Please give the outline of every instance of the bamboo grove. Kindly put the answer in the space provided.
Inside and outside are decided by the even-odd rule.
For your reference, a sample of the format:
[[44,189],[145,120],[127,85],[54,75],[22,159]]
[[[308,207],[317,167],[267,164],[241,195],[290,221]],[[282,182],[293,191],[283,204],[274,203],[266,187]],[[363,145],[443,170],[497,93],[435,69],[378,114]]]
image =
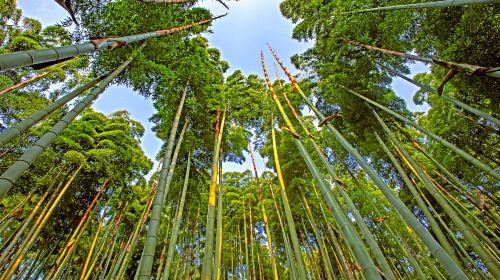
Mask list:
[[[499,227],[500,63],[498,55],[500,1],[431,1],[411,0],[383,1],[314,1],[282,0],[280,6],[281,14],[294,23],[293,39],[313,42],[308,50],[290,58],[299,74],[294,73],[270,42],[254,60],[261,62],[262,73],[245,75],[240,69],[228,74],[230,66],[202,35],[226,15],[215,16],[207,9],[198,7],[196,1],[54,1],[68,11],[68,18],[58,25],[43,27],[38,20],[24,16],[14,0],[0,1],[0,279],[248,279],[500,279]],[[91,108],[93,103],[115,85],[128,87],[153,103],[153,131],[164,143],[156,158],[156,167],[143,151],[145,127],[124,110],[105,115]],[[428,106],[425,112],[415,112],[401,97],[409,94],[391,87],[396,78],[410,89],[415,104]],[[244,173],[225,169],[227,162],[246,166]],[[427,72],[414,74],[414,65],[426,65]]]

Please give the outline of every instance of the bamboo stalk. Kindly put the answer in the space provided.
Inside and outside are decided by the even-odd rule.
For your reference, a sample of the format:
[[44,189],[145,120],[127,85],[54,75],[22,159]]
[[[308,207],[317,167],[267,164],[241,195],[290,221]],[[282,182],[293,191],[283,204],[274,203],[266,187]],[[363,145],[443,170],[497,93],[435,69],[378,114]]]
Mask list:
[[363,9],[355,11],[347,12],[348,14],[355,13],[360,13],[375,12],[384,11],[407,10],[417,10],[431,8],[442,8],[463,6],[468,5],[491,4],[495,4],[500,3],[500,1],[496,0],[445,0],[443,1],[435,1],[420,3],[401,5],[390,6],[371,8]]
[[165,30],[160,30],[152,32],[122,37],[115,37],[94,39],[90,42],[75,45],[59,47],[41,50],[35,50],[11,53],[0,55],[0,71],[10,70],[19,67],[43,64],[54,61],[58,61],[73,57],[80,54],[89,53],[103,49],[120,47],[131,43],[144,40],[149,38],[165,36],[171,34],[184,30],[190,29],[191,27],[205,24],[217,19],[226,16],[224,15],[178,27]]
[[68,63],[66,62],[64,63],[63,63],[57,67],[45,72],[46,73],[39,74],[31,78],[6,88],[0,91],[0,95],[1,95],[21,89],[38,81],[52,74],[58,70],[64,68]]
[[53,112],[69,102],[89,89],[93,87],[105,79],[109,75],[105,75],[93,80],[90,82],[75,89],[66,95],[62,97],[20,122],[11,127],[0,134],[0,148],[2,148],[16,137],[25,132],[34,125]]
[[148,280],[151,276],[157,242],[157,236],[161,219],[161,213],[163,208],[165,193],[168,193],[167,184],[168,173],[170,167],[172,154],[174,147],[174,143],[186,96],[188,89],[188,84],[187,84],[181,97],[172,125],[164,157],[163,158],[162,167],[160,173],[160,177],[157,190],[154,197],[152,206],[151,215],[143,251],[137,271],[138,279],[141,280]]
[[[413,214],[404,204],[399,198],[394,195],[387,185],[366,161],[361,155],[343,136],[339,131],[330,124],[326,124],[328,129],[339,142],[365,171],[374,182],[395,209],[413,229],[430,250],[430,251],[440,262],[446,270],[452,279],[466,279],[467,277],[461,269],[452,259],[435,239],[427,231]],[[270,48],[275,58],[285,72],[293,86],[316,115],[318,119],[323,120],[324,116],[305,95],[297,82],[279,59],[272,49]]]
[[292,216],[291,211],[289,204],[281,169],[277,147],[276,139],[276,135],[274,127],[274,115],[271,119],[272,136],[274,161],[277,174],[280,186],[280,190],[282,198],[284,209],[286,219],[292,244],[293,251],[295,256],[295,260],[297,264],[298,278],[301,279],[306,279],[306,271],[304,262],[302,256],[295,226]]
[[411,169],[418,177],[434,198],[444,210],[457,227],[462,233],[464,237],[479,256],[492,275],[496,278],[500,278],[500,270],[497,263],[487,251],[481,243],[472,233],[470,227],[467,226],[458,215],[456,211],[451,207],[428,178],[423,171],[390,130],[384,122],[372,108],[373,114],[398,150],[403,155],[403,159]]
[[174,256],[174,252],[179,232],[180,225],[183,215],[185,199],[186,199],[186,194],[189,181],[191,162],[191,153],[189,153],[187,165],[185,174],[184,183],[180,200],[180,203],[178,208],[176,217],[174,222],[174,226],[172,232],[171,237],[168,248],[167,260],[166,261],[162,279],[164,280],[168,280],[170,275],[170,271],[172,263]]
[[264,62],[264,56],[261,52],[261,60],[265,78],[272,97],[278,108],[288,128],[293,136],[296,145],[301,155],[317,183],[328,206],[340,228],[349,245],[353,251],[362,268],[365,275],[368,279],[382,279],[378,272],[361,239],[341,209],[333,194],[323,178],[308,152],[305,148],[289,118],[287,116],[283,108],[269,79]]
[[71,184],[76,177],[79,173],[83,166],[84,165],[80,165],[73,173],[68,180],[62,189],[59,193],[54,201],[43,218],[37,226],[33,234],[28,241],[24,247],[19,249],[17,253],[14,255],[13,260],[8,267],[4,272],[2,276],[6,279],[10,279],[16,271],[25,255],[31,247],[31,246],[36,240],[36,238],[45,224],[64,195],[69,188]]
[[[101,94],[112,81],[119,74],[131,63],[134,58],[134,55],[132,55],[100,83],[96,88],[84,98],[58,122],[54,125],[50,131],[46,133],[5,171],[0,177],[0,199],[4,197],[18,179],[34,162],[43,152],[46,148],[50,146],[59,134],[86,108]],[[144,43],[138,50],[140,52],[145,47]]]
[[221,111],[217,110],[217,117],[215,134],[215,138],[213,158],[211,179],[207,215],[207,227],[205,249],[205,254],[203,260],[201,279],[204,280],[209,280],[212,276],[214,247],[214,236],[215,214],[217,186],[218,169],[220,150],[222,143],[222,138],[226,115],[226,109],[224,109],[222,116],[222,120],[220,120]]
[[496,170],[480,161],[451,143],[437,135],[425,129],[419,125],[395,112],[380,104],[356,92],[346,88],[342,87],[347,91],[374,106],[381,109],[385,112],[391,115],[397,119],[415,128],[446,147],[450,149],[458,155],[478,168],[482,170],[487,174],[493,177],[498,180],[500,180],[500,174]]
[[412,79],[407,77],[401,73],[389,67],[382,64],[376,64],[384,69],[397,76],[411,83],[428,92],[433,93],[440,96],[444,100],[479,117],[487,120],[492,122],[498,126],[500,126],[500,120],[499,120],[491,115],[484,112],[468,105],[448,95],[444,94],[439,94],[439,92],[431,87],[418,82]]

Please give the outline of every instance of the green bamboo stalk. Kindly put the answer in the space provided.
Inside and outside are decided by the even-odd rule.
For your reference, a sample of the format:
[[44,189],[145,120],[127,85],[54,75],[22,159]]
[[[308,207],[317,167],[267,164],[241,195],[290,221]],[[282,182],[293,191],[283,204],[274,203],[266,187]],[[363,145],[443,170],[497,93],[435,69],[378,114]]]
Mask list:
[[384,255],[367,226],[365,221],[359,212],[348,194],[344,191],[343,187],[343,183],[336,177],[333,169],[329,163],[323,155],[322,156],[324,159],[324,163],[331,174],[337,185],[337,189],[346,203],[348,208],[355,218],[362,234],[368,244],[374,255],[377,262],[380,266],[383,272],[386,279],[397,279],[390,267]]
[[365,221],[362,217],[348,194],[343,189],[343,187],[336,174],[333,168],[326,158],[321,148],[311,135],[300,116],[291,103],[286,93],[283,91],[282,93],[286,101],[294,116],[298,121],[309,137],[317,153],[331,178],[335,183],[339,192],[353,215],[358,222],[357,224],[360,228],[362,234],[376,258],[384,273],[385,278],[390,279],[395,279],[395,276],[383,254],[365,223]]
[[[250,260],[248,250],[248,239],[247,228],[246,213],[246,209],[245,202],[243,199],[242,203],[243,213],[243,220],[244,222],[243,227],[244,231],[245,251],[245,262],[246,266],[247,280],[251,280],[254,275],[250,267]],[[252,268],[254,267],[253,265]]]
[[174,223],[174,225],[169,244],[167,258],[164,270],[162,280],[168,280],[170,275],[170,271],[172,263],[174,256],[175,247],[177,243],[177,240],[179,232],[180,224],[182,220],[185,200],[189,181],[191,162],[191,154],[189,152],[187,165],[185,174],[184,183],[181,196],[180,203]]
[[[82,228],[79,230],[77,235],[72,239],[68,240],[67,247],[69,248],[64,248],[65,250],[60,255],[58,259],[52,266],[55,271],[51,270],[46,277],[48,279],[55,279],[53,280],[59,279],[61,275],[64,271],[64,269],[72,258],[77,247],[82,237],[87,226],[90,224],[91,220],[87,219],[84,224]],[[106,216],[108,212],[108,206],[112,198],[110,197],[104,208],[104,212],[102,218]],[[116,215],[113,215],[111,221],[115,219]],[[120,214],[118,221],[122,218]],[[98,211],[96,209],[92,211]]]
[[322,256],[323,266],[327,275],[328,279],[334,279],[333,269],[330,258],[327,252],[326,246],[322,237],[311,210],[303,193],[301,191],[303,207],[307,211],[305,211],[307,218],[308,218],[315,236],[316,240],[321,256]]
[[[108,231],[103,237],[102,240],[97,248],[95,256],[90,265],[88,269],[85,274],[86,275],[82,275],[81,280],[85,280],[89,279],[95,267],[98,260],[101,255],[103,249],[107,243],[110,237],[114,235],[114,231],[111,235]],[[111,224],[110,229],[112,226]]]
[[[167,254],[168,246],[166,238],[165,239],[163,242],[163,247],[159,257],[159,261],[156,273],[156,275],[155,279],[160,279],[162,278],[162,274],[164,270],[165,255]],[[170,223],[168,223],[168,224],[165,236],[169,236],[170,230]]]
[[[416,142],[412,140],[412,143],[416,150],[423,154],[427,158],[444,173],[447,177],[442,176],[450,185],[455,186],[459,186],[458,191],[462,194],[473,204],[480,210],[482,210],[480,205],[475,201],[470,193],[468,188],[454,175],[446,168],[437,161],[431,156]],[[484,207],[489,217],[498,225],[500,225],[500,219],[495,212],[494,212],[489,204],[485,203]],[[485,193],[490,198],[492,198],[491,194]],[[476,190],[481,192],[480,188],[476,188]],[[448,181],[451,180],[451,182]]]
[[186,265],[187,259],[189,252],[189,248],[190,240],[192,237],[189,232],[188,230],[190,225],[190,217],[188,216],[187,220],[184,227],[185,231],[183,241],[183,251],[182,256],[180,261],[179,276],[179,277],[175,279],[183,279]]
[[217,220],[215,252],[214,264],[214,268],[212,278],[214,280],[220,280],[221,276],[222,258],[222,254],[223,222],[223,182],[222,159],[223,159],[222,152],[222,148],[221,150],[219,162],[219,184],[218,188],[217,209]]
[[[486,230],[491,236],[497,240],[499,239],[496,233],[482,222],[482,221],[473,214],[464,206],[458,201],[438,183],[432,178],[424,171],[427,177],[433,184],[442,194],[442,196],[446,201],[469,227],[473,232],[476,235],[485,243],[486,243],[487,247],[491,252],[494,258],[499,259],[500,251],[490,238],[483,233],[474,222],[469,219],[465,214],[468,214]],[[460,206],[460,209],[457,207]]]
[[[127,243],[127,239],[122,237],[120,234],[115,233],[119,230],[119,226],[122,218],[127,206],[127,204],[125,204],[120,210],[118,218],[115,219],[116,214],[112,217],[111,221],[115,220],[114,221],[113,230],[109,238],[113,239],[113,240],[117,238],[122,240],[122,241],[119,245],[119,249],[116,254],[113,258],[110,269],[108,275],[114,273],[116,268],[119,264],[119,260],[123,254],[118,253],[126,249]],[[106,238],[102,240],[107,240],[109,235],[107,231],[104,235]],[[108,276],[107,278],[112,278]]]
[[5,131],[0,134],[0,148],[2,148],[16,137],[25,132],[34,125],[56,110],[60,108],[76,97],[80,95],[84,92],[93,87],[100,82],[105,79],[108,75],[104,75],[85,84],[77,88],[66,95],[62,97],[20,122]]
[[182,259],[178,259],[176,263],[176,267],[174,275],[174,278],[172,279],[178,279],[177,276],[179,271],[181,260]]
[[[429,249],[432,254],[437,258],[446,270],[452,279],[468,279],[465,274],[440,245],[420,223],[420,222],[398,197],[394,195],[387,185],[360,154],[343,136],[339,131],[330,124],[326,124],[328,129],[337,140],[349,153],[369,176],[396,210],[413,229]],[[293,87],[298,91],[302,98],[308,105],[311,110],[316,114],[317,118],[321,120],[325,119],[324,116],[305,95],[296,81],[284,65],[279,59],[276,54],[272,51],[275,58],[287,75],[291,82]]]
[[27,276],[29,280],[31,278],[34,279],[39,279],[38,277],[42,272],[45,265],[49,260],[50,256],[54,253],[59,246],[59,245],[62,240],[60,239],[56,242],[55,246],[53,246],[51,250],[48,250],[47,252],[42,259],[43,259],[38,266],[39,268],[36,269],[33,274]]
[[[122,279],[125,272],[128,266],[128,263],[130,260],[137,244],[139,237],[146,222],[150,211],[152,206],[153,200],[155,196],[155,187],[157,183],[157,176],[156,174],[151,185],[150,190],[146,204],[146,206],[143,211],[141,215],[141,219],[137,223],[133,233],[131,242],[126,248],[126,252],[122,262],[118,262],[115,268],[119,266],[118,272],[114,275],[115,271],[111,276],[112,279],[116,274],[118,279]],[[161,164],[159,164],[156,171],[157,175],[160,172]]]
[[99,259],[100,259],[99,263],[97,265],[98,269],[95,273],[94,279],[99,279],[102,277],[102,273],[105,268],[104,265],[107,260],[108,260],[109,252],[110,254],[112,248],[115,244],[115,239],[113,238],[111,247],[110,245],[109,247],[110,243],[108,243],[104,250],[101,254]]
[[189,29],[194,26],[201,25],[208,23],[214,20],[226,16],[224,15],[204,20],[194,23],[170,29],[122,37],[114,37],[94,39],[89,42],[81,44],[53,48],[41,50],[35,50],[11,53],[4,54],[0,55],[0,71],[3,71],[19,67],[43,64],[55,61],[59,61],[86,53],[91,53],[97,50],[120,47],[135,42],[144,40],[149,38],[160,37],[175,33],[184,30]]
[[[333,255],[334,261],[332,261],[332,270],[333,268],[337,268],[338,274],[337,274],[334,270],[334,278],[335,280],[338,279],[338,275],[344,276],[345,275],[344,272],[342,265],[341,267],[341,262],[339,257],[337,253],[333,248],[334,248],[333,242],[330,241],[329,237],[325,235],[324,240],[325,246],[327,246],[327,248],[331,248],[331,254]],[[326,222],[325,221],[325,226],[328,228],[325,230],[329,231],[328,227]],[[342,279],[348,279],[348,277],[344,278]],[[336,265],[337,266],[333,266],[335,263]]]
[[[114,255],[115,248],[116,248],[117,239],[116,236],[113,240],[112,244],[104,254],[105,258],[104,266],[102,266],[101,272],[98,279],[101,280],[103,280],[106,275],[106,271],[107,272],[111,262],[111,260]],[[101,265],[103,264],[102,262]]]
[[[253,278],[257,279],[257,275],[255,271],[255,260],[253,236],[254,234],[253,224],[253,220],[252,207],[251,200],[249,197],[248,201],[249,217],[249,243],[251,255],[251,265],[252,271],[251,269],[251,274]],[[260,257],[258,252],[257,256],[259,272],[261,267],[260,262]]]
[[[389,232],[391,236],[396,236],[401,242],[397,243],[409,258],[413,257],[415,261],[409,260],[414,268],[416,269],[418,274],[422,273],[423,276],[424,274],[419,264],[416,260],[413,252],[409,246],[399,233],[395,233],[390,226],[384,223],[385,230]],[[384,215],[379,211],[378,207],[365,190],[359,183],[354,175],[348,168],[347,170],[349,174],[358,188],[362,191],[365,196],[369,198],[368,202],[374,210],[375,214],[380,217]],[[421,241],[415,237],[415,233],[407,228],[408,233],[417,246],[420,248]],[[432,263],[425,253],[424,256],[425,260],[429,263],[432,264]],[[404,218],[397,212],[396,213],[400,220],[404,222]],[[422,279],[428,279],[424,275]],[[433,271],[435,268],[433,265]]]
[[189,123],[189,119],[186,119],[185,123],[182,129],[176,144],[174,152],[172,156],[172,157],[166,182],[166,187],[165,192],[163,196],[163,203],[165,203],[173,177],[177,163],[177,161],[184,137],[187,128]]
[[87,270],[90,264],[95,247],[97,245],[97,241],[104,225],[103,225],[105,220],[104,217],[103,217],[100,222],[96,231],[88,253],[83,267],[81,272],[80,279],[81,280],[83,280],[85,277],[87,273]]
[[71,184],[76,177],[79,173],[83,166],[84,165],[80,165],[73,173],[65,184],[63,188],[59,193],[57,197],[50,207],[46,213],[43,218],[37,226],[33,234],[30,238],[26,243],[24,247],[19,248],[18,252],[14,255],[13,260],[9,265],[2,275],[2,278],[6,279],[10,279],[17,270],[22,260],[25,255],[29,250],[31,246],[36,240],[42,228],[45,224],[64,195],[69,188]]
[[500,0],[445,0],[443,1],[437,1],[420,3],[401,5],[390,6],[371,8],[363,9],[355,11],[347,12],[348,13],[360,13],[373,12],[383,11],[406,10],[417,10],[429,8],[444,8],[462,6],[468,5],[491,4],[496,4],[500,3]]
[[207,217],[207,225],[205,246],[201,277],[202,280],[209,280],[212,276],[214,249],[214,238],[215,214],[217,185],[218,169],[220,150],[222,143],[222,138],[226,115],[226,109],[224,109],[222,116],[222,120],[220,120],[220,110],[217,111],[217,117],[215,135],[214,151],[213,158],[211,179]]
[[166,182],[171,161],[175,138],[182,112],[188,88],[187,84],[181,97],[176,114],[173,121],[164,157],[163,156],[162,168],[160,172],[160,177],[157,190],[154,198],[149,225],[142,255],[138,268],[138,279],[143,280],[149,280],[151,276],[154,261],[154,257],[156,250],[158,230],[160,225],[161,215],[164,203],[164,197],[167,192]]
[[268,218],[265,207],[263,201],[263,195],[261,187],[253,153],[252,145],[249,143],[249,149],[251,160],[254,170],[254,174],[258,190],[258,195],[261,213],[264,224],[267,239],[268,243],[268,247],[270,256],[270,260],[271,266],[273,273],[274,280],[278,280],[279,278],[278,272],[275,259],[273,252],[272,237],[271,232],[269,227]]
[[175,221],[175,217],[180,206],[180,197],[181,193],[180,192],[177,198],[177,202],[175,207],[173,211],[171,210],[173,213],[174,217],[169,222],[168,218],[170,218],[170,213],[168,213],[167,220],[166,219],[167,225],[167,227],[165,233],[165,237],[163,241],[163,248],[160,255],[159,259],[159,263],[157,267],[157,270],[155,279],[162,279],[162,277],[164,270],[164,265],[166,258],[167,251],[169,247],[168,245],[169,245],[167,241],[167,237],[171,235],[171,228],[173,225]]
[[[23,232],[13,232],[17,235],[8,237],[9,243],[8,251],[4,250],[3,252],[5,257],[0,264],[0,267],[6,269],[13,260],[13,256],[24,248],[35,232],[38,224],[42,221],[43,217],[47,212],[52,202],[53,203],[57,196],[57,192],[63,187],[64,182],[62,180],[58,185],[55,192],[49,197],[49,200],[40,212],[37,218],[31,227],[30,231],[25,234],[25,228],[21,227],[23,230]],[[24,225],[28,226],[30,224],[25,220]],[[24,237],[20,240],[19,239],[24,233]],[[36,211],[31,213],[35,216]]]
[[[238,225],[238,232],[237,241],[239,246],[239,250],[238,261],[237,268],[239,265],[239,271],[240,279],[245,279],[243,275],[243,260],[242,260],[244,257],[242,249],[241,235],[240,222]],[[248,278],[247,280],[249,280]]]
[[47,198],[51,194],[54,187],[56,181],[60,174],[57,174],[54,179],[53,184],[52,182],[42,196],[26,218],[23,223],[17,231],[12,237],[7,239],[2,250],[2,254],[0,257],[0,267],[3,267],[3,264],[7,261],[8,257],[13,252],[12,250],[17,243],[19,239],[25,232],[25,231],[35,217],[39,209]]
[[439,94],[437,90],[434,89],[429,86],[416,81],[389,67],[382,64],[376,64],[391,73],[415,85],[428,92],[433,93],[439,96],[444,100],[479,117],[483,118],[486,120],[490,121],[496,125],[500,127],[500,120],[482,111],[472,107],[448,95],[444,94]]
[[197,227],[199,219],[200,213],[200,207],[198,207],[196,218],[193,224],[193,228],[191,236],[192,236],[191,240],[189,244],[189,252],[184,271],[186,276],[185,280],[189,280],[190,279],[190,275],[189,273],[191,269],[191,264],[192,258],[195,259],[196,247],[198,245],[195,245],[197,238]]
[[[260,259],[261,253],[261,247],[257,242],[257,263],[260,279],[264,279],[264,268],[262,263],[263,261],[263,259],[261,263],[261,257]],[[259,279],[257,276],[255,276],[255,279]],[[254,272],[254,275],[257,275],[255,274]],[[254,265],[253,263],[252,265]]]
[[[200,248],[201,232],[199,228],[198,227],[197,233],[197,237],[195,238],[199,241],[194,243],[196,243],[195,248],[195,252],[197,252],[197,256],[193,256],[194,260],[193,259],[193,264],[196,259],[201,259],[201,252]],[[193,269],[194,272],[192,273],[195,275],[197,274],[199,270],[199,266],[197,264]],[[198,212],[197,225],[201,225],[199,223],[199,212]],[[199,211],[200,209],[197,210]]]
[[423,213],[430,225],[431,229],[434,233],[442,246],[452,258],[454,258],[455,262],[459,262],[457,258],[454,254],[453,250],[441,228],[437,222],[417,190],[417,188],[412,182],[409,177],[404,170],[397,160],[394,155],[385,144],[379,135],[375,132],[374,134],[379,144],[385,152],[396,169],[402,178],[406,185],[410,191],[417,204]]
[[[28,277],[32,275],[33,272],[37,265],[37,263],[40,259],[42,257],[42,253],[44,253],[44,250],[42,249],[46,249],[43,247],[39,249],[35,258],[32,262],[33,263],[29,266],[29,270],[28,270],[25,275]],[[18,279],[20,279],[20,276],[24,274],[25,273],[21,273],[21,274],[15,277]]]
[[345,215],[322,175],[320,174],[319,170],[301,141],[293,125],[287,116],[281,104],[271,83],[265,66],[263,53],[261,53],[261,60],[265,78],[272,97],[276,104],[288,128],[294,137],[294,141],[309,170],[312,174],[317,183],[324,198],[338,225],[361,266],[365,275],[369,279],[382,279],[378,272],[361,239]]
[[[479,272],[482,271],[477,265],[475,261],[471,258],[469,254],[455,236],[455,234],[447,225],[445,221],[444,222],[440,216],[441,215],[436,215],[437,218],[450,237],[453,241],[455,245],[466,259],[468,260],[471,266],[473,266],[480,275],[484,276]],[[423,191],[419,189],[420,194],[430,208],[435,212],[437,212],[433,209],[432,205],[426,197],[422,192]],[[462,261],[463,263],[467,265],[467,264],[463,259]],[[473,273],[470,270],[469,273]]]
[[306,261],[306,265],[308,265],[308,271],[310,271],[313,280],[318,280],[323,279],[322,274],[319,269],[314,256],[316,251],[312,249],[311,242],[309,242],[309,240],[306,242],[305,238],[308,234],[305,224],[303,219],[301,219],[302,230],[303,230],[302,234],[300,235],[302,244],[305,249],[306,253],[309,249],[309,252],[305,254],[304,258]]
[[[22,240],[21,239],[19,245],[18,243],[19,237],[24,234],[24,229],[22,233],[18,232],[15,237],[17,239],[13,242],[12,246],[16,246],[16,250],[12,249],[6,255],[5,261],[0,263],[0,267],[4,267],[5,263],[9,260],[11,260],[14,255],[25,247],[35,232],[38,226],[43,219],[45,215],[49,209],[56,199],[58,194],[64,186],[65,181],[59,179],[59,183],[55,189],[49,197],[48,201],[37,216],[37,218],[34,222],[29,232],[25,234]],[[36,216],[36,211],[32,213]],[[30,223],[25,223],[27,227]],[[57,175],[56,181],[58,177]]]
[[330,210],[334,216],[348,244],[352,249],[367,279],[382,279],[377,269],[367,251],[359,236],[350,223],[345,215],[342,211],[338,202],[329,188],[328,188],[324,179],[305,148],[297,138],[296,143],[300,152],[313,176],[317,182]]
[[[331,237],[334,248],[334,254],[336,250],[337,251],[339,255],[340,259],[339,258],[338,259],[336,253],[335,256],[339,265],[339,272],[343,273],[344,277],[344,279],[353,279],[352,270],[351,272],[348,263],[346,266],[346,260],[342,250],[341,250],[340,246],[338,246],[336,237],[331,224],[328,220],[326,213],[321,202],[319,204],[319,205],[324,221],[325,219],[325,224]],[[313,188],[316,198],[320,201],[320,197],[318,193],[317,192],[316,188]]]
[[[86,108],[99,96],[112,81],[119,74],[131,63],[134,58],[134,55],[132,55],[108,76],[90,93],[84,98],[58,122],[54,125],[50,131],[46,133],[14,163],[0,176],[0,199],[4,197],[18,179],[51,144],[62,131]],[[139,53],[145,46],[144,43],[138,50]]]
[[343,88],[354,95],[389,114],[403,122],[415,128],[454,152],[461,157],[477,167],[498,180],[500,180],[500,174],[496,170],[480,161],[451,143],[437,135],[429,131],[412,121],[406,118],[382,105],[356,92],[341,86]]
[[45,72],[46,73],[39,74],[33,77],[16,84],[8,87],[0,91],[0,95],[19,90],[32,84],[52,74],[58,70],[63,68],[68,65],[68,61],[60,65]]
[[[84,231],[84,226],[93,208],[96,204],[101,195],[109,180],[105,179],[101,185],[97,193],[92,201],[86,209],[84,213],[80,219],[79,223],[69,238],[63,250],[59,255],[54,265],[56,267],[61,267],[60,263],[67,254],[69,254],[73,247],[72,245],[76,239],[77,235]],[[110,197],[104,208],[106,212],[107,207],[110,203],[111,197]]]
[[493,77],[500,78],[500,70],[498,70],[498,67],[484,67],[480,66],[454,62],[446,61],[435,58],[429,58],[405,53],[364,44],[350,40],[346,40],[347,43],[352,46],[357,46],[382,53],[422,62],[427,63],[438,65],[446,68],[450,70],[447,76],[444,80],[440,88],[450,79],[458,73],[460,72],[464,72],[470,75],[483,76],[489,76]]
[[492,275],[496,278],[500,278],[500,270],[496,261],[487,251],[480,242],[474,235],[471,230],[460,218],[457,213],[441,195],[439,191],[432,183],[417,163],[413,159],[396,137],[374,110],[372,108],[372,112],[393,143],[401,153],[407,163],[420,179],[430,193],[443,209],[461,232],[466,240],[470,243],[471,246],[481,259]]
[[271,119],[272,138],[273,146],[274,162],[280,185],[280,190],[281,194],[286,218],[293,250],[295,256],[295,260],[297,265],[298,279],[307,279],[305,267],[301,252],[300,245],[291,211],[289,204],[288,199],[286,192],[285,185],[282,175],[277,146],[276,138],[276,134],[274,126],[274,115]]
[[[442,196],[448,203],[456,212],[463,221],[467,224],[474,234],[480,238],[488,246],[484,247],[487,248],[494,258],[498,259],[499,253],[500,252],[490,239],[478,228],[476,224],[466,217],[466,213],[470,215],[476,221],[484,227],[493,237],[498,239],[497,235],[490,229],[480,220],[474,215],[464,206],[460,202],[456,201],[454,197],[450,194],[432,178],[426,173],[426,175],[438,189],[442,192]],[[461,208],[460,210],[454,203],[460,204]],[[465,213],[461,212],[465,210]]]
[[290,243],[289,238],[285,230],[284,224],[281,215],[281,211],[276,200],[274,193],[273,188],[271,184],[269,184],[269,187],[275,208],[280,226],[284,242],[285,250],[290,271],[291,279],[297,279],[297,270],[293,256],[293,254]]

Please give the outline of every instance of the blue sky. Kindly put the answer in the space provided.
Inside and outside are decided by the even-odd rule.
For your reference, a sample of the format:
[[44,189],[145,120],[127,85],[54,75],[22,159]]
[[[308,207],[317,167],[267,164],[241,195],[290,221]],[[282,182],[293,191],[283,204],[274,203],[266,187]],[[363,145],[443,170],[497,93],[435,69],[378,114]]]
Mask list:
[[[311,43],[301,43],[291,39],[293,25],[282,16],[279,10],[280,0],[241,0],[228,2],[230,8],[229,15],[215,22],[212,28],[213,33],[204,35],[209,39],[211,46],[219,49],[222,54],[222,58],[230,63],[231,67],[230,72],[239,69],[246,74],[255,73],[263,76],[260,64],[260,51],[266,49],[266,43],[270,42],[290,69],[295,69],[289,62],[289,58],[294,54],[305,51]],[[142,140],[142,146],[147,156],[153,159],[162,145],[161,141],[155,137],[151,130],[152,125],[148,119],[154,112],[152,102],[124,87],[112,86],[106,90],[93,105],[94,110],[107,114],[119,110],[127,109],[134,119],[139,121],[146,127],[146,133]],[[52,0],[18,0],[18,6],[24,11],[24,15],[38,19],[46,26],[57,23],[67,17],[66,12]],[[405,100],[409,108],[414,111],[425,111],[427,106],[416,106],[411,99],[417,88],[400,79],[394,79],[393,87],[397,94]],[[202,2],[199,6],[209,8],[214,15],[222,14],[228,12],[218,3],[211,0]],[[242,171],[251,168],[249,160],[242,166],[230,163],[225,163],[224,171]],[[427,70],[423,64],[416,64],[411,67],[412,74],[423,72]],[[259,171],[263,171],[264,167],[263,161],[260,157],[256,159]],[[267,62],[271,68],[271,57],[267,53]]]

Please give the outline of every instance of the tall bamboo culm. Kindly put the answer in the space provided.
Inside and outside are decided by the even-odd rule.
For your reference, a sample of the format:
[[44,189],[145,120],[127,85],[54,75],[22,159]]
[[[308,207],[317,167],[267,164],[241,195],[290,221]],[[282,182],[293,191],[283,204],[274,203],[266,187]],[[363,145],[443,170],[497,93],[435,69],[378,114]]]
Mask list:
[[164,156],[160,173],[160,177],[157,190],[154,197],[152,207],[150,220],[147,235],[138,269],[137,274],[139,280],[149,280],[151,276],[157,242],[157,236],[161,219],[161,213],[163,209],[164,202],[163,200],[166,193],[168,172],[170,167],[171,159],[174,147],[175,139],[188,89],[188,85],[186,85],[182,95],[173,121]]
[[[369,176],[395,209],[413,229],[429,249],[430,252],[436,257],[446,270],[452,279],[467,279],[466,275],[458,265],[453,260],[449,255],[424,227],[420,223],[420,222],[398,197],[394,195],[385,182],[380,177],[374,169],[369,165],[365,159],[343,136],[339,131],[330,124],[326,124],[327,128],[342,146],[345,149],[351,154],[356,161]],[[325,117],[306,96],[295,79],[274,52],[270,46],[269,47],[276,60],[288,77],[293,86],[315,114],[319,120],[324,120]]]

